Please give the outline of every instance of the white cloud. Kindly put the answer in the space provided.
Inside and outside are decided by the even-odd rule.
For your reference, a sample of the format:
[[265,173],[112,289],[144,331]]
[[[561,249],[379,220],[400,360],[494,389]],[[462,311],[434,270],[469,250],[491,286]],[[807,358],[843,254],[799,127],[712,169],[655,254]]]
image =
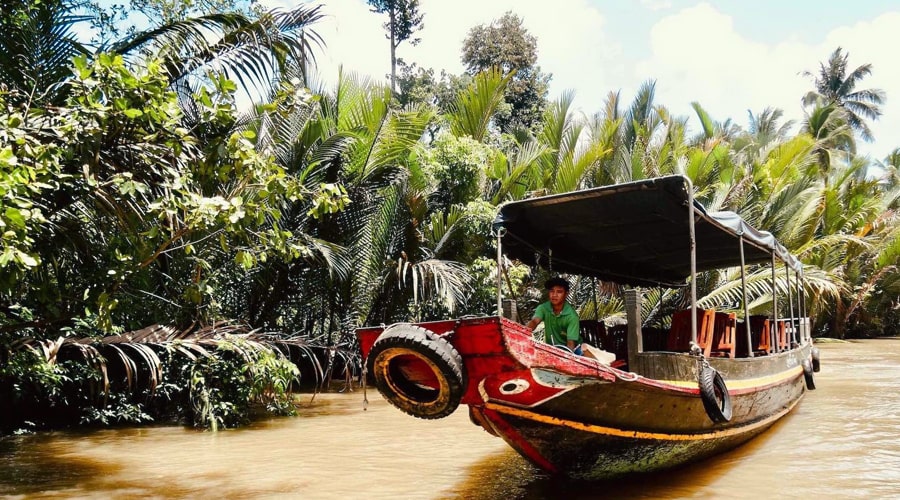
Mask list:
[[671,0],[640,0],[640,4],[646,8],[653,11],[663,10],[671,8],[672,4]]
[[[636,64],[636,73],[657,80],[657,103],[664,104],[677,114],[694,115],[688,104],[697,100],[716,120],[723,121],[729,117],[742,126],[747,126],[747,110],[758,113],[768,106],[782,108],[786,118],[802,120],[804,114],[799,99],[812,88],[812,78],[801,76],[803,71],[816,72],[819,61],[824,61],[839,44],[850,52],[850,69],[867,62],[873,63],[873,75],[862,82],[862,88],[880,88],[900,99],[900,69],[893,61],[892,48],[900,44],[900,13],[885,14],[872,21],[840,28],[829,33],[820,45],[803,44],[791,38],[765,44],[752,41],[735,31],[731,18],[708,4],[703,3],[663,18],[653,26],[650,33],[651,57]],[[888,101],[882,119],[872,125],[877,142],[873,144],[860,143],[860,151],[880,159],[900,143],[900,108]]]
[[[407,61],[416,63],[419,67],[432,68],[439,74],[442,69],[454,74],[462,73],[464,69],[460,58],[463,41],[471,28],[497,20],[507,11],[514,11],[523,21],[524,27],[538,39],[539,64],[544,72],[553,74],[550,97],[554,98],[567,89],[577,89],[577,103],[591,103],[590,108],[599,109],[604,97],[626,75],[621,46],[606,38],[602,29],[606,22],[598,10],[586,0],[558,0],[550,9],[546,3],[500,0],[486,2],[479,0],[421,0],[420,10],[425,13],[424,29],[416,35],[422,40],[417,46],[401,43],[397,56]],[[320,77],[328,83],[336,80],[338,65],[343,64],[345,71],[352,71],[386,83],[385,75],[390,73],[389,46],[383,31],[384,16],[373,13],[363,0],[330,0],[323,4],[323,12],[328,16],[314,28],[325,39],[327,47],[317,58]],[[264,6],[288,8],[295,2],[282,0],[266,0]]]
[[[875,145],[862,145],[860,149],[864,152],[870,152],[875,159],[882,159],[893,149],[900,146],[900,67],[897,63],[895,48],[900,45],[900,12],[890,12],[877,17],[869,22],[863,22],[833,30],[826,37],[817,54],[819,60],[825,60],[838,45],[850,54],[848,72],[865,63],[872,63],[872,74],[864,79],[860,88],[879,88],[885,91],[887,95],[882,117],[870,127],[876,139]],[[819,69],[817,65],[809,70]]]
[[689,103],[696,100],[719,122],[728,118],[745,127],[749,109],[756,114],[768,106],[782,108],[787,116],[795,118],[801,116],[800,99],[810,85],[798,73],[803,71],[803,62],[813,60],[811,52],[791,42],[768,45],[748,40],[735,32],[731,18],[705,3],[681,11],[664,18],[654,25],[650,34],[651,58],[636,64],[636,72],[657,81],[656,102],[668,106],[675,114],[694,115]]
[[[422,40],[418,47],[402,43],[397,55],[419,66],[458,74],[463,71],[460,55],[463,40],[473,26],[489,23],[511,10],[521,18],[526,29],[538,38],[539,64],[543,72],[552,73],[550,97],[555,99],[566,89],[576,90],[576,105],[589,114],[600,109],[607,93],[621,89],[623,101],[628,102],[642,82],[652,78],[657,81],[656,103],[666,105],[675,114],[688,116],[696,123],[690,103],[697,100],[717,121],[729,118],[746,128],[748,109],[757,114],[769,106],[783,109],[787,118],[803,119],[800,99],[812,86],[811,79],[800,75],[805,70],[814,71],[839,44],[849,52],[852,68],[867,62],[873,63],[873,75],[863,81],[864,87],[885,89],[889,97],[882,119],[872,125],[877,141],[874,145],[860,144],[861,151],[880,159],[900,143],[900,105],[891,99],[900,99],[900,66],[895,63],[892,49],[900,44],[900,13],[887,13],[871,20],[839,28],[827,33],[820,43],[802,42],[792,34],[774,35],[770,40],[756,41],[736,30],[732,17],[706,2],[676,11],[647,11],[652,7],[668,8],[669,1],[641,0],[642,14],[659,18],[647,34],[636,33],[626,42],[609,38],[608,23],[625,22],[604,15],[604,2],[588,0],[561,0],[551,3],[526,0],[420,0],[421,11],[425,13],[424,30],[417,34]],[[385,82],[390,69],[388,41],[384,38],[384,16],[373,14],[364,0],[329,0],[322,5],[328,17],[315,27],[328,44],[319,58],[319,74],[326,83],[336,80],[337,66]],[[297,0],[265,0],[267,6],[291,7]],[[649,51],[649,56],[637,61],[634,54]]]

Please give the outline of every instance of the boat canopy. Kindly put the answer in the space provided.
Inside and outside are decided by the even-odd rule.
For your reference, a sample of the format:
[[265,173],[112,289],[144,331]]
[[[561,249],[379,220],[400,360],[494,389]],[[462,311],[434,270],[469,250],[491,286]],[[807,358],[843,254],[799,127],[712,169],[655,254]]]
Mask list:
[[691,275],[691,240],[688,206],[692,204],[696,237],[696,268],[697,272],[741,265],[740,240],[743,236],[745,264],[771,262],[773,255],[800,274],[803,265],[768,232],[755,229],[734,212],[709,212],[691,196],[691,181],[684,176],[676,175],[517,201],[502,206],[494,223],[495,230],[503,229],[501,242],[503,253],[530,265],[540,265],[553,271],[590,276],[619,283],[642,286],[684,286]]

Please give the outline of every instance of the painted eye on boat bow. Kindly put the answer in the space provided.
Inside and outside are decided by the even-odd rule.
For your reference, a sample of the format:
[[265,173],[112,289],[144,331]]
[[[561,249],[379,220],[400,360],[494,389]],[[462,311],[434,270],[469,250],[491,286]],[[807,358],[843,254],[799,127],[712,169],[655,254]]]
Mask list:
[[515,379],[505,382],[499,386],[499,390],[501,394],[508,395],[512,395],[519,394],[525,391],[530,387],[530,383],[526,380],[522,379]]

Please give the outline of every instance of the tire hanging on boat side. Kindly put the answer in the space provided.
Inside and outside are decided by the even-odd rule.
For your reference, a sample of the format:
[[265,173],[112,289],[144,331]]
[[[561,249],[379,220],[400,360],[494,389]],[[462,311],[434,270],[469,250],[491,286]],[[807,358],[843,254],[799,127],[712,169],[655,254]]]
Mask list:
[[812,367],[814,372],[820,372],[820,353],[818,347],[812,347],[811,351],[811,355]]
[[815,385],[813,372],[814,370],[813,365],[812,358],[802,361],[802,366],[805,380],[806,388],[809,390],[815,390]]
[[699,378],[699,385],[701,398],[707,414],[714,423],[722,423],[730,421],[732,414],[732,407],[728,390],[720,373],[708,365],[702,367]]
[[[367,358],[367,372],[378,389],[388,402],[407,414],[424,419],[436,419],[445,417],[456,411],[466,387],[466,378],[461,356],[451,344],[427,329],[409,324],[399,324],[386,328],[375,342]],[[420,376],[424,373],[429,379],[429,384],[417,379],[410,371],[410,366],[415,366]]]

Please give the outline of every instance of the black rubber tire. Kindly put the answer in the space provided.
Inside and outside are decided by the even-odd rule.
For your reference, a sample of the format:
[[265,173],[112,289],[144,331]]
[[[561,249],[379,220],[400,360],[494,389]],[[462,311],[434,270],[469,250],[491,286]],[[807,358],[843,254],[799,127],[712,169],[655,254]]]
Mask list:
[[807,390],[814,390],[816,389],[813,372],[814,372],[813,364],[810,358],[802,362],[802,366]]
[[812,367],[814,372],[820,372],[820,353],[818,348],[814,347],[811,350],[811,357]]
[[[459,405],[466,387],[466,379],[461,356],[452,345],[428,330],[411,324],[398,324],[385,329],[375,342],[369,353],[366,363],[368,375],[378,389],[388,402],[402,411],[416,417],[426,419],[436,419],[445,417],[453,413]],[[430,368],[439,385],[437,389],[422,386],[406,378],[395,361],[401,356],[418,358]]]
[[706,366],[702,368],[699,378],[699,385],[701,398],[707,414],[714,423],[724,423],[730,421],[732,414],[732,407],[729,393],[721,374],[711,367]]

